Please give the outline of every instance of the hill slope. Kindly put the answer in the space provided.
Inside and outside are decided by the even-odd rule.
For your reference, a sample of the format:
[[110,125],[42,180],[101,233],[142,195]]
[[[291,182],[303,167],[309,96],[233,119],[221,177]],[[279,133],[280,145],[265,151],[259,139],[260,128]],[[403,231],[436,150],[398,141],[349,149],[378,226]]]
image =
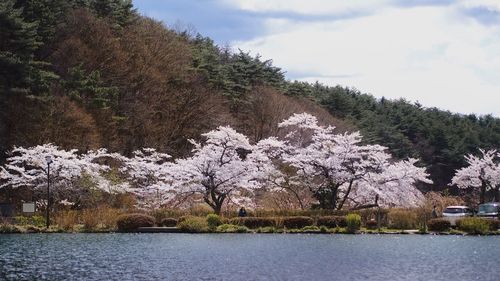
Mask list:
[[88,149],[102,147],[127,154],[141,147],[153,147],[179,157],[190,149],[186,139],[198,137],[200,133],[221,124],[229,124],[256,141],[277,133],[277,123],[294,112],[307,112],[318,116],[322,123],[334,124],[341,130],[361,130],[367,142],[378,143],[389,147],[392,154],[400,158],[419,157],[429,168],[436,187],[444,187],[450,180],[454,170],[464,165],[463,154],[476,153],[478,147],[489,148],[500,147],[500,120],[491,116],[460,115],[399,100],[393,101],[375,98],[352,89],[285,80],[283,71],[271,63],[243,52],[233,53],[217,46],[209,38],[171,31],[161,23],[138,15],[129,1],[119,0],[7,0],[0,3],[0,107],[0,150],[3,154],[14,146],[28,146],[50,142],[66,148]]

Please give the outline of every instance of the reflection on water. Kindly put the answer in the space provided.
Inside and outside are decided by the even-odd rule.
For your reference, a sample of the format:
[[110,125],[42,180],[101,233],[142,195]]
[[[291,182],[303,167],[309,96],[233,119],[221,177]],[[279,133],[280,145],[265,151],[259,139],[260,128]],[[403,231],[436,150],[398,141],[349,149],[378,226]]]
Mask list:
[[385,280],[500,280],[499,266],[500,260],[500,237],[425,236],[413,235],[294,235],[272,234],[63,234],[30,234],[26,235],[0,235],[0,280]]

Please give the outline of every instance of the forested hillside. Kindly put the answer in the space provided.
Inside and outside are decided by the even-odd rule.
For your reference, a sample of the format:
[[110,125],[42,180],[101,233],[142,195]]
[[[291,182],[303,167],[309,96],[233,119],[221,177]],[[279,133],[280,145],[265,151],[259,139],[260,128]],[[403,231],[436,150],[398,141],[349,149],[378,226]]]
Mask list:
[[388,146],[392,154],[400,158],[419,157],[428,168],[436,188],[442,188],[449,183],[455,169],[465,166],[464,154],[477,152],[478,148],[497,148],[500,143],[500,119],[489,116],[460,115],[399,100],[395,101],[381,99],[346,88],[287,81],[282,70],[270,62],[241,51],[237,52],[215,45],[210,38],[169,29],[161,22],[139,15],[129,0],[7,0],[0,2],[0,150],[4,159],[5,153],[14,146],[31,146],[44,143],[53,143],[65,149],[76,148],[82,151],[102,147],[127,155],[142,147],[152,147],[175,156],[184,156],[191,148],[186,139],[199,137],[201,133],[220,125],[229,125],[248,136],[253,143],[278,132],[278,123],[295,112],[308,112],[318,117],[322,124],[334,124],[341,131],[361,130],[367,141]]

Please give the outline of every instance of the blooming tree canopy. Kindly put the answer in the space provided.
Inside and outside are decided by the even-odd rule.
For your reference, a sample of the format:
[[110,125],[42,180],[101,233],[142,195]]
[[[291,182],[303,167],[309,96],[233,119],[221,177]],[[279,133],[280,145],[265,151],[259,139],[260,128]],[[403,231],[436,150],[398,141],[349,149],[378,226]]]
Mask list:
[[169,202],[175,195],[174,189],[172,188],[171,179],[169,175],[169,170],[172,164],[170,161],[171,156],[167,154],[159,152],[152,148],[144,148],[133,152],[133,157],[129,158],[118,155],[117,158],[122,160],[122,166],[119,170],[125,175],[132,187],[127,190],[136,195],[137,200],[139,207],[146,208],[157,208],[163,206]]
[[474,188],[479,188],[480,192],[480,203],[484,203],[486,192],[492,190],[494,193],[494,198],[497,203],[500,199],[499,197],[500,179],[500,166],[499,162],[500,156],[495,149],[487,151],[480,149],[481,156],[480,157],[469,154],[465,156],[468,166],[458,170],[452,180],[451,184],[463,189],[471,187]]
[[401,205],[410,206],[417,205],[422,199],[422,194],[413,186],[417,182],[431,183],[425,170],[414,165],[418,160],[411,159],[391,164],[391,155],[385,152],[386,148],[379,145],[363,145],[361,135],[357,132],[353,133],[335,134],[334,127],[327,127],[319,126],[315,117],[306,113],[293,115],[279,124],[279,127],[290,130],[283,148],[282,161],[297,169],[297,175],[301,178],[302,182],[310,188],[322,208],[333,209],[341,209],[349,200],[351,205],[360,205],[365,203],[373,197],[380,198],[382,203],[388,205]]
[[[93,158],[88,155],[78,155],[76,150],[72,150],[68,151],[60,149],[52,144],[46,144],[28,148],[17,147],[12,150],[5,166],[0,168],[0,188],[11,187],[13,188],[24,187],[32,188],[35,192],[47,186],[47,178],[48,168],[47,157],[51,157],[50,170],[50,175],[52,190],[56,196],[61,200],[66,199],[72,191],[68,189],[74,186],[74,181],[84,175],[87,175],[96,181],[97,188],[104,188],[109,185],[101,175],[102,172],[107,171],[110,167],[92,162]],[[65,193],[64,199],[61,193]]]
[[250,144],[247,137],[228,127],[220,127],[202,135],[205,140],[201,143],[190,140],[194,144],[193,155],[189,158],[177,160],[170,170],[174,185],[177,191],[184,194],[188,193],[201,195],[206,203],[211,206],[216,213],[220,213],[223,204],[228,200],[237,204],[250,204],[252,200],[253,190],[264,185],[263,180],[272,168],[271,162],[266,154],[257,149],[257,146]]

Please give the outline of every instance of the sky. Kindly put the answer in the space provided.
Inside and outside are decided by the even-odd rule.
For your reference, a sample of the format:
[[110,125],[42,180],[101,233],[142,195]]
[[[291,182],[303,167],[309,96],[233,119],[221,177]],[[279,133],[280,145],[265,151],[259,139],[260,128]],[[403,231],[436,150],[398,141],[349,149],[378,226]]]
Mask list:
[[500,118],[500,0],[240,0],[134,0],[134,5],[141,14],[161,20],[170,27],[193,30],[211,38],[218,44],[260,55],[285,71],[287,79],[321,83],[333,86],[338,85],[355,88],[364,93],[392,99],[402,98],[429,107],[435,107],[460,113],[491,114]]

